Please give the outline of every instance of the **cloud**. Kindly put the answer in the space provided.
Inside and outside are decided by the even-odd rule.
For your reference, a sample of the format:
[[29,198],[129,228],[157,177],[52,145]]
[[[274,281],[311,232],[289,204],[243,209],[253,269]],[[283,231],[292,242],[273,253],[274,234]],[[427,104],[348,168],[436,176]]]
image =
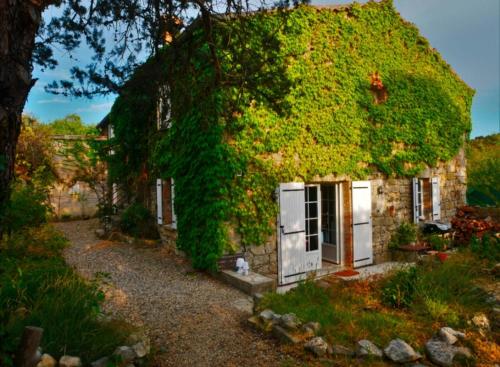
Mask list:
[[76,109],[77,114],[78,113],[87,112],[94,112],[105,111],[110,110],[113,104],[113,102],[107,102],[103,103],[95,103],[83,108],[80,108]]
[[36,103],[39,104],[66,104],[70,102],[66,99],[57,97],[52,97],[54,98],[46,99],[42,99],[37,101]]

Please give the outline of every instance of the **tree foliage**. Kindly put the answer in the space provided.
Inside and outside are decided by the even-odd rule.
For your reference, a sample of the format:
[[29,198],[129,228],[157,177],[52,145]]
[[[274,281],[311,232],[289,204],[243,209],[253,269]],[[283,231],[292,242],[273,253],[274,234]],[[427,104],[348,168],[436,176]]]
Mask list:
[[49,129],[52,134],[65,135],[91,135],[96,134],[96,130],[94,126],[85,124],[82,120],[80,116],[76,114],[69,114],[63,118],[54,120],[47,125]]
[[[117,132],[115,141],[127,140],[123,154],[131,154],[118,165],[129,177],[140,174],[129,162],[145,162],[154,150],[147,172],[175,179],[175,208],[179,233],[178,246],[192,255],[195,267],[213,268],[216,258],[231,245],[227,231],[229,222],[245,246],[264,243],[273,231],[273,224],[277,213],[274,192],[279,182],[299,181],[310,182],[325,176],[356,179],[365,178],[373,172],[382,172],[389,176],[412,176],[426,167],[455,157],[470,132],[470,108],[473,93],[419,34],[416,28],[401,19],[390,1],[362,5],[357,4],[334,10],[302,6],[297,9],[255,13],[246,17],[215,20],[212,25],[218,66],[212,63],[212,51],[206,40],[205,27],[195,25],[185,32],[177,47],[165,47],[155,60],[150,82],[137,89],[127,88],[115,104],[110,120]],[[156,137],[149,129],[154,129],[156,114],[158,91],[163,84],[168,84],[170,127]],[[141,75],[149,73],[146,64]],[[138,112],[135,103],[143,107]]]
[[470,205],[493,206],[499,207],[500,203],[500,190],[499,186],[500,178],[500,134],[495,134],[489,136],[476,138],[469,143],[468,151],[467,172],[468,175],[467,200]]

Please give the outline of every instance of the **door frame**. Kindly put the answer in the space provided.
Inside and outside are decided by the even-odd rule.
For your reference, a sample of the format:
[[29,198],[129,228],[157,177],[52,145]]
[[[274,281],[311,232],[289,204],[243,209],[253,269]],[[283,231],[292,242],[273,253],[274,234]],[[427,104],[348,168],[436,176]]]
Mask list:
[[[335,188],[334,192],[336,203],[336,222],[337,242],[338,262],[333,261],[325,258],[325,260],[333,264],[338,265],[344,265],[345,261],[344,223],[344,193],[343,182],[327,182],[320,185],[323,186],[331,186]],[[333,245],[324,243],[323,233],[321,233],[321,245],[333,246]],[[322,253],[322,259],[324,258],[323,251]]]

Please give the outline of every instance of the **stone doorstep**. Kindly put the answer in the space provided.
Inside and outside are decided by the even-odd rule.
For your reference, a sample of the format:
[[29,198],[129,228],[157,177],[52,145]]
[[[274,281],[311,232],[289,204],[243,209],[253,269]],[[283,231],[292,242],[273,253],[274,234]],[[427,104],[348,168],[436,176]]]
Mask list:
[[270,291],[274,291],[276,288],[275,280],[266,276],[253,272],[249,272],[247,276],[238,273],[232,270],[223,270],[218,273],[219,278],[225,282],[242,291],[247,294],[252,296],[257,293],[264,293]]

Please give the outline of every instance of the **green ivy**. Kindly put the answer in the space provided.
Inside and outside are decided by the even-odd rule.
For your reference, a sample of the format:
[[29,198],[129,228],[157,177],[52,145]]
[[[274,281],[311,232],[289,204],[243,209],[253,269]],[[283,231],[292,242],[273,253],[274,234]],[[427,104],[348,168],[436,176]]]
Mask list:
[[[169,83],[171,89],[172,127],[157,140],[149,140],[147,152],[142,152],[144,137],[135,131],[138,118],[126,98],[116,103],[127,106],[112,119],[113,123],[134,131],[132,140],[128,144],[141,151],[140,161],[154,151],[149,165],[162,176],[175,178],[175,209],[178,216],[178,246],[190,254],[196,268],[215,269],[215,260],[231,245],[228,235],[228,227],[234,228],[244,246],[262,244],[272,232],[278,210],[273,196],[278,183],[300,180],[306,182],[331,174],[359,179],[378,171],[390,176],[411,176],[422,169],[455,157],[471,129],[470,110],[473,92],[451,69],[412,25],[402,20],[389,0],[331,10],[305,6],[292,10],[276,10],[239,18],[214,21],[215,47],[220,68],[216,68],[202,28],[196,26],[185,32],[180,45],[166,47],[162,53],[163,60],[154,79]],[[370,76],[375,72],[379,72],[388,97],[384,103],[375,103]],[[130,99],[148,99],[147,107],[156,92],[132,95]],[[155,115],[153,109],[140,115]]]

